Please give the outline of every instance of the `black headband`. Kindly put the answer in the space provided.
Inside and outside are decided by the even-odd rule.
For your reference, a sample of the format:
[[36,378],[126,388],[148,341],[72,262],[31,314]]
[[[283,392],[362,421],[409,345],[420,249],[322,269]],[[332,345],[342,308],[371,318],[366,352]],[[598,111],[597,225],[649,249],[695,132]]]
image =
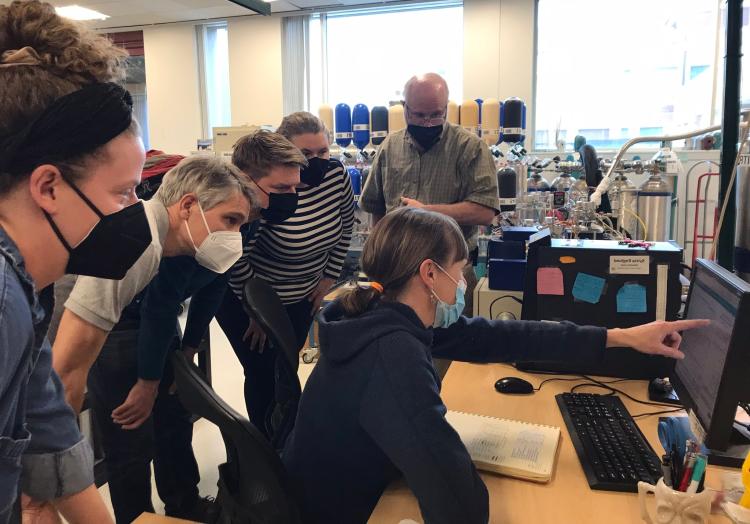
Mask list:
[[128,128],[132,122],[132,98],[125,89],[115,83],[96,83],[88,86],[57,99],[41,115],[20,131],[6,138],[0,138],[0,173],[7,173],[17,175],[28,173],[40,164],[61,162],[79,155],[91,152],[110,141]]

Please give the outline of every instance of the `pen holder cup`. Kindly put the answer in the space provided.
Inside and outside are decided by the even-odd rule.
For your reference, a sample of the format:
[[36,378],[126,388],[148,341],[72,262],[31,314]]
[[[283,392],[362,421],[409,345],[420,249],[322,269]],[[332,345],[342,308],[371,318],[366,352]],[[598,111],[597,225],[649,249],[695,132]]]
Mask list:
[[[674,490],[665,484],[662,477],[655,486],[644,482],[638,482],[638,489],[641,517],[647,524],[702,524],[706,522],[710,512],[713,495],[710,491],[705,489],[701,492],[692,494]],[[646,505],[647,493],[654,493],[656,512],[653,519]]]

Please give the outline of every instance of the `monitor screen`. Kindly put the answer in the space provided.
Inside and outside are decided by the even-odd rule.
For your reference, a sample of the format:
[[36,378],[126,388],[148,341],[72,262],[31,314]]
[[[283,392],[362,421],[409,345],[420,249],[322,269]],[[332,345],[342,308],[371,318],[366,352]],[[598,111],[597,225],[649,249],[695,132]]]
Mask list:
[[687,358],[676,363],[675,372],[683,386],[688,390],[693,404],[692,408],[704,428],[708,429],[713,416],[725,364],[730,347],[736,317],[741,297],[732,288],[728,288],[719,276],[698,265],[690,296],[686,318],[693,319],[711,319],[711,324],[707,327],[684,332],[681,347]]

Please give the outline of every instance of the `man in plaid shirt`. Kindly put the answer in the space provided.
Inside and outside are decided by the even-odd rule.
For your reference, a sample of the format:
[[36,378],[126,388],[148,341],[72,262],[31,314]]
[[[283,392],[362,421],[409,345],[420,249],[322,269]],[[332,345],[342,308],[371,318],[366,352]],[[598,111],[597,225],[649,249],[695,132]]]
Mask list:
[[478,226],[490,224],[499,210],[498,192],[495,165],[488,147],[478,136],[458,126],[446,122],[449,91],[446,81],[434,72],[412,77],[404,88],[404,108],[407,125],[406,129],[389,134],[378,151],[360,199],[360,206],[366,211],[372,213],[375,222],[391,210],[404,205],[423,208],[450,216],[459,223],[472,256],[464,271],[467,286],[465,315],[472,314],[473,290],[477,282],[473,267],[476,261]]

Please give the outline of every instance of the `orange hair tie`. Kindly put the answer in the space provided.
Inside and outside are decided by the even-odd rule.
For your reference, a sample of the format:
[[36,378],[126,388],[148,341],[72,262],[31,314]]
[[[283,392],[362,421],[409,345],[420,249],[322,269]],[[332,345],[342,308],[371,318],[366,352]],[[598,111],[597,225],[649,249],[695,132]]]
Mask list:
[[370,285],[370,287],[374,289],[380,293],[383,293],[384,291],[383,285],[377,282],[371,282]]

